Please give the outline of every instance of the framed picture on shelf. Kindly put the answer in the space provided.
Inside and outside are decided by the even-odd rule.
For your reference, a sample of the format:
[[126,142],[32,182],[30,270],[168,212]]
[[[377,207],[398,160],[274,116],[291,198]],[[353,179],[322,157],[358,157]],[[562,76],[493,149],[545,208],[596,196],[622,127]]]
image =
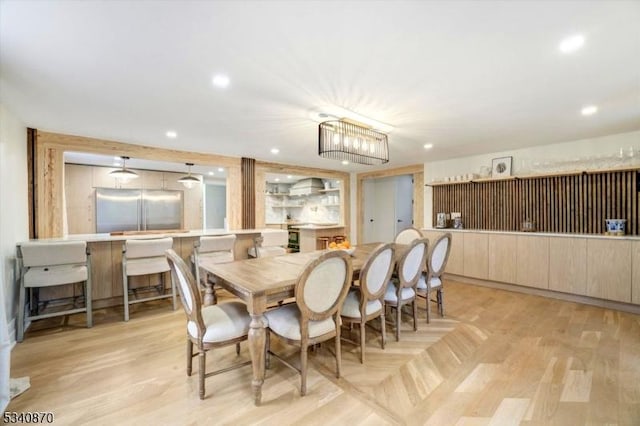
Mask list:
[[512,157],[511,156],[498,158],[492,160],[492,178],[508,177],[511,176],[512,164]]

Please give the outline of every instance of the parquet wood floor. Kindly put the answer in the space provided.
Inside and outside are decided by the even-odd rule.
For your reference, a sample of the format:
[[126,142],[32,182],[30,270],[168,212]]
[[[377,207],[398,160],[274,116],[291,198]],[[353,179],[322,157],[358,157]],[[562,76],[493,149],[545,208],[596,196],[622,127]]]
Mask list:
[[[263,406],[253,406],[250,366],[208,379],[206,400],[198,400],[197,375],[185,376],[184,312],[168,310],[164,302],[136,305],[130,323],[121,322],[121,311],[96,311],[94,329],[84,329],[82,316],[72,318],[69,325],[51,327],[51,323],[37,322],[12,353],[12,377],[31,375],[31,389],[11,402],[8,411],[53,411],[58,425],[166,424],[171,425],[220,424],[275,424],[370,425],[391,424],[424,425],[640,425],[640,316],[607,309],[448,281],[446,289],[447,318],[436,318],[427,326],[422,309],[418,332],[413,333],[407,316],[399,343],[391,338],[385,350],[380,350],[378,333],[368,329],[366,365],[360,365],[356,345],[343,343],[343,377],[336,380],[334,358],[326,347],[311,354],[307,396],[299,397],[299,376],[274,359],[263,388]],[[209,363],[230,363],[236,358],[233,347],[210,352]],[[297,359],[295,348],[275,344],[277,350]],[[248,350],[244,344],[240,358],[248,359]]]

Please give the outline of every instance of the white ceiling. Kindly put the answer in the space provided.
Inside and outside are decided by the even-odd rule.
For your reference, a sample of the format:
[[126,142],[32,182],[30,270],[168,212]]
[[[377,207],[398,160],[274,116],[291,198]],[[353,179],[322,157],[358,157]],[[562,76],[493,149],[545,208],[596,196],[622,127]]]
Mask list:
[[[580,139],[640,129],[640,2],[636,1],[252,1],[237,2],[187,1],[0,1],[0,101],[29,126],[45,130],[151,145],[348,171],[370,170],[369,166],[343,166],[340,162],[317,157],[317,125],[308,115],[325,105],[339,106],[396,127],[389,136],[391,167],[454,157]],[[585,47],[572,55],[561,54],[556,47],[562,38],[575,33],[585,34]],[[232,81],[228,89],[218,89],[210,83],[216,73],[226,73]],[[588,118],[580,115],[581,107],[597,103],[600,112]],[[178,131],[177,140],[164,137],[168,129]],[[433,142],[434,148],[428,152],[422,146]],[[269,152],[274,146],[281,150],[276,156]]]

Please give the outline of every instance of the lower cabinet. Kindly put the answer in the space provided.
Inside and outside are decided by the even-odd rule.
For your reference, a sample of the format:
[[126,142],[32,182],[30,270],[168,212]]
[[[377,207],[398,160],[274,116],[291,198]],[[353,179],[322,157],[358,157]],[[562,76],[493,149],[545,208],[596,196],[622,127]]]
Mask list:
[[510,235],[490,234],[488,240],[488,278],[494,281],[510,283],[516,282],[517,270],[517,258],[516,254],[517,238],[515,235]]
[[588,239],[587,244],[587,295],[592,297],[630,303],[631,299],[631,277],[632,273],[631,254],[631,241],[627,240],[618,241],[607,239]]
[[482,279],[488,279],[488,234],[484,233],[464,233],[463,256],[463,275],[470,277]]
[[549,289],[562,292],[580,295],[587,295],[587,238],[550,238],[549,253]]
[[636,304],[640,304],[640,241],[634,241],[632,245],[632,303]]
[[517,235],[517,275],[516,284],[544,289],[549,289],[549,237],[545,237],[524,235]]

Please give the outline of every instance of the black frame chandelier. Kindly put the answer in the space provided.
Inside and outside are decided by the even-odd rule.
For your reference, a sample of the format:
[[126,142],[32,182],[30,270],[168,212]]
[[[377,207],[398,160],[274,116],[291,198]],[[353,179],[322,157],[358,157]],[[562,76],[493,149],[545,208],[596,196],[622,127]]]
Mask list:
[[348,161],[354,163],[369,165],[379,165],[387,163],[389,159],[388,138],[386,134],[374,130],[359,124],[343,120],[322,121],[319,125],[318,155],[324,158]]

